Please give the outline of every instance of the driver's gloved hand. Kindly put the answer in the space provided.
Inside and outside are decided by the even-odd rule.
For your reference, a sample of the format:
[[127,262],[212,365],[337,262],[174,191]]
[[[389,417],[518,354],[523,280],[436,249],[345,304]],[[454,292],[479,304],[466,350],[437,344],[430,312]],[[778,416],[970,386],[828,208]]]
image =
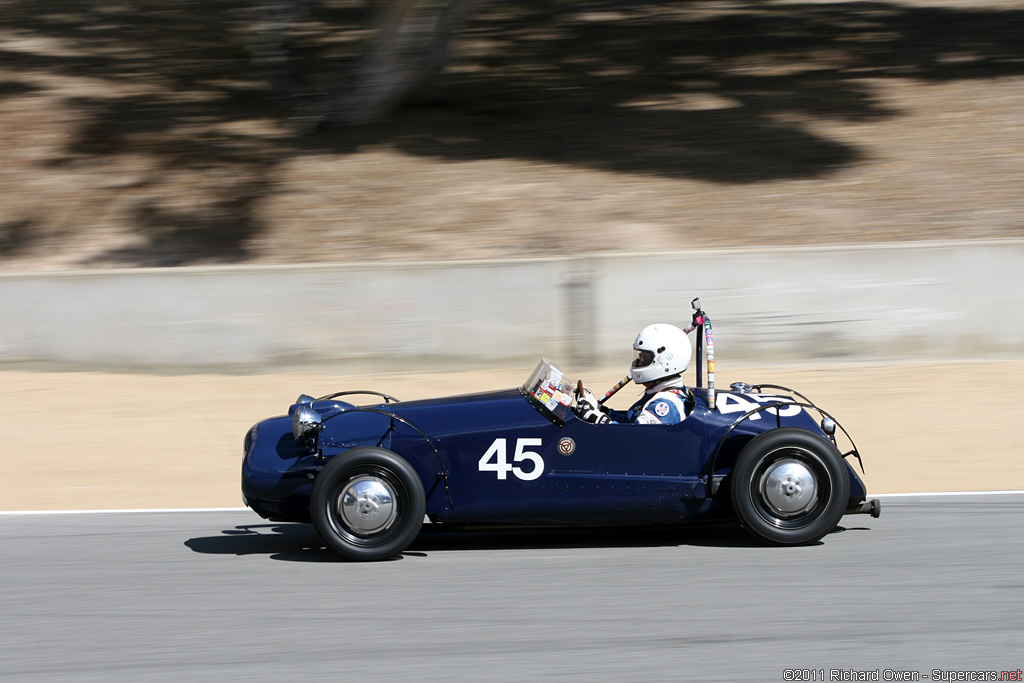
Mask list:
[[601,406],[593,394],[589,389],[583,388],[581,393],[578,389],[574,392],[575,394],[576,404],[574,408],[574,412],[581,417],[587,410],[592,410],[601,411]]
[[587,422],[598,424],[602,424],[610,422],[609,416],[604,413],[597,410],[587,410],[579,417]]
[[597,423],[609,422],[609,417],[605,414],[604,409],[590,390],[584,388],[582,393],[576,391],[576,405],[573,410],[580,418],[588,422]]

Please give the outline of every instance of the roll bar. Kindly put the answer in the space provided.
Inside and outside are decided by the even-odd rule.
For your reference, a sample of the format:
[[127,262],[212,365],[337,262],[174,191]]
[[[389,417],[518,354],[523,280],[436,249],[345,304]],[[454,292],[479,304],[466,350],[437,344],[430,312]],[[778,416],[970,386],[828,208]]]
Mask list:
[[708,393],[708,405],[711,410],[715,410],[715,390],[714,386],[715,376],[713,332],[711,321],[708,315],[703,311],[698,297],[691,300],[691,305],[694,310],[691,326],[683,330],[688,333],[696,328],[697,332],[696,388],[703,387],[702,376],[703,357],[706,349],[707,363]]

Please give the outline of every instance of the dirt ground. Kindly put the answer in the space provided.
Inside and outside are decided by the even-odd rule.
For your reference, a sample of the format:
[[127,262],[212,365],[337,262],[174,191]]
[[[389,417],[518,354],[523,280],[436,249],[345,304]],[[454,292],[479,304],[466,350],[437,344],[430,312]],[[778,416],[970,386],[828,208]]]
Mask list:
[[[320,395],[343,389],[375,389],[408,399],[518,386],[532,368],[439,375],[365,376],[334,374],[285,374],[254,376],[165,376],[124,374],[0,371],[0,433],[5,436],[0,458],[0,510],[29,510],[220,507],[241,507],[239,484],[242,439],[248,427],[260,418],[281,414],[300,392]],[[1024,361],[956,364],[816,367],[718,367],[719,386],[735,381],[774,383],[795,388],[838,417],[854,438],[864,457],[865,479],[871,493],[1024,489],[1024,433],[1019,428],[1022,412],[1013,397],[1024,378]],[[620,379],[619,368],[581,374],[589,386],[602,391]],[[612,402],[619,405],[635,400],[636,389],[628,386]]]
[[252,56],[255,2],[182,0],[47,0],[8,0],[0,8],[0,272],[221,263],[282,263],[525,257],[625,250],[910,240],[1018,237],[1024,234],[1024,21],[1020,0],[885,0],[866,2],[650,1],[609,5],[598,0],[493,2],[480,9],[453,46],[451,63],[420,100],[375,126],[310,134],[299,126],[305,107],[349,71],[372,25],[369,1],[314,0],[289,28],[297,91],[295,100],[275,100]]

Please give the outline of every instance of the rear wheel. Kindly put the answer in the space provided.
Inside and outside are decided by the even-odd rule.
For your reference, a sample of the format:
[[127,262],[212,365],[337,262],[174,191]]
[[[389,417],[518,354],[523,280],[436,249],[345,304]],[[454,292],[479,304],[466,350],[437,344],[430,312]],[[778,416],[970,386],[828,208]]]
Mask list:
[[803,429],[781,428],[760,434],[749,442],[740,454],[731,476],[732,503],[735,513],[745,528],[755,536],[775,544],[796,545],[813,543],[835,528],[844,513],[849,497],[849,477],[845,463],[835,446],[822,437]]
[[388,559],[397,555],[410,545],[420,531],[425,511],[425,496],[422,484],[415,470],[400,456],[381,448],[363,447],[350,450],[331,459],[315,479],[310,502],[311,519],[318,533],[330,549],[350,559],[365,561]]

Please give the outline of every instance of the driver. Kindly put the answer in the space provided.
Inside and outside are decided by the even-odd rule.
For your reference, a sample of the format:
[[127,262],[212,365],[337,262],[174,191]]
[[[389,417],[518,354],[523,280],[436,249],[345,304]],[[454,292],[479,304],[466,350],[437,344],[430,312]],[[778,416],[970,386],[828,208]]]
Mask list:
[[681,375],[687,368],[691,357],[691,348],[685,332],[674,325],[659,323],[642,328],[633,345],[635,352],[629,375],[632,380],[645,387],[645,393],[635,404],[626,411],[609,410],[600,404],[589,390],[584,389],[582,395],[577,396],[577,404],[574,411],[580,418],[593,423],[675,424],[684,420],[686,416],[686,390]]

